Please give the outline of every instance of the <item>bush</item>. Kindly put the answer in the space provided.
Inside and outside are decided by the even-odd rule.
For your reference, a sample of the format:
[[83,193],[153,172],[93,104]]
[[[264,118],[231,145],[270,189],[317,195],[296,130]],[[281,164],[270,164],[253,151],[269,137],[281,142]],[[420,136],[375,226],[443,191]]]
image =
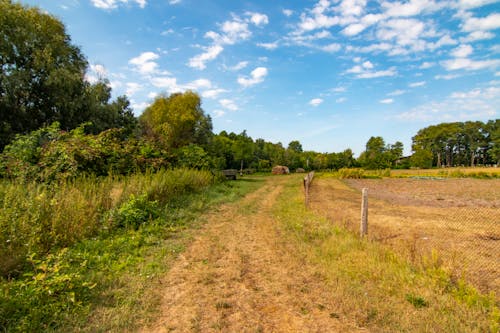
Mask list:
[[142,194],[138,196],[132,194],[129,199],[120,206],[116,211],[117,212],[111,214],[115,227],[123,227],[137,229],[144,223],[157,218],[160,216],[160,210],[158,201],[149,201],[147,198],[147,194]]
[[355,168],[354,169],[346,168],[342,168],[338,170],[338,175],[340,179],[359,179],[364,178],[365,174],[365,172],[363,169],[359,169]]

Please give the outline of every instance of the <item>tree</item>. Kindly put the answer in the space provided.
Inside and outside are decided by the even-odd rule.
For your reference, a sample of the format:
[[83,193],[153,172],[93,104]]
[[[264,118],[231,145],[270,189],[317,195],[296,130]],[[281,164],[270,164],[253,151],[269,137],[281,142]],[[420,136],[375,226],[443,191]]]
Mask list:
[[201,100],[198,94],[191,91],[183,93],[176,93],[169,96],[162,95],[156,98],[152,104],[145,110],[140,119],[146,134],[160,141],[168,148],[179,148],[191,144],[197,144],[202,146],[206,146],[212,136],[212,124],[210,116],[206,115],[201,107]]
[[17,133],[26,133],[56,121],[60,122],[61,128],[66,129],[73,128],[85,121],[85,112],[81,112],[85,86],[84,76],[87,66],[86,60],[77,46],[71,44],[71,40],[65,29],[64,25],[56,18],[36,8],[24,6],[8,0],[0,0],[0,65],[0,148],[4,147],[13,137]]

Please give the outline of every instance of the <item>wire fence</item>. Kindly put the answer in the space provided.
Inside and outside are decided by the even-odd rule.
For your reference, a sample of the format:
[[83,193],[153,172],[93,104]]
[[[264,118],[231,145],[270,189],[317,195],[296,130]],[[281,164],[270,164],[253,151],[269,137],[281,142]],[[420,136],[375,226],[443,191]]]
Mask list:
[[386,244],[416,265],[422,264],[426,266],[433,265],[444,268],[452,273],[453,277],[466,280],[483,292],[493,292],[500,297],[500,180],[456,179],[357,179],[341,180],[333,178],[316,177],[309,194],[310,207],[324,214],[335,224],[356,233],[360,232],[362,197],[362,188],[368,188],[368,222],[367,235],[368,239]]

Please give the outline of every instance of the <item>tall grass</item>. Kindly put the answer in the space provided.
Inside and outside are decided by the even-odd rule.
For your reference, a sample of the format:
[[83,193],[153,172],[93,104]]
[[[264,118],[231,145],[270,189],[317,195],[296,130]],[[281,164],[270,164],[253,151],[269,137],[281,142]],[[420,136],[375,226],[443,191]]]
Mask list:
[[[138,210],[141,203],[146,206],[149,201],[163,205],[185,194],[197,191],[213,183],[215,179],[210,172],[180,169],[181,170],[165,170],[154,173],[136,174],[129,177],[111,177],[101,178],[89,177],[48,185],[36,183],[20,184],[9,181],[0,182],[0,258],[0,275],[7,277],[15,277],[30,267],[27,260],[28,256],[42,257],[53,249],[67,247],[76,242],[123,225],[115,222],[121,215],[132,214],[134,209]],[[126,204],[131,199],[132,204]],[[151,216],[157,217],[158,213]]]

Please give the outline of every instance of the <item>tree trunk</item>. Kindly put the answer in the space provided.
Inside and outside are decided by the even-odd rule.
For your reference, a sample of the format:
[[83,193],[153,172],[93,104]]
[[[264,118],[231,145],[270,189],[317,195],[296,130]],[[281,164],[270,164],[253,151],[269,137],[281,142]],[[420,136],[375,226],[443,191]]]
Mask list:
[[475,154],[473,151],[471,154],[471,161],[470,166],[473,167],[475,166]]
[[441,154],[439,151],[437,154],[437,167],[440,168],[441,168]]

